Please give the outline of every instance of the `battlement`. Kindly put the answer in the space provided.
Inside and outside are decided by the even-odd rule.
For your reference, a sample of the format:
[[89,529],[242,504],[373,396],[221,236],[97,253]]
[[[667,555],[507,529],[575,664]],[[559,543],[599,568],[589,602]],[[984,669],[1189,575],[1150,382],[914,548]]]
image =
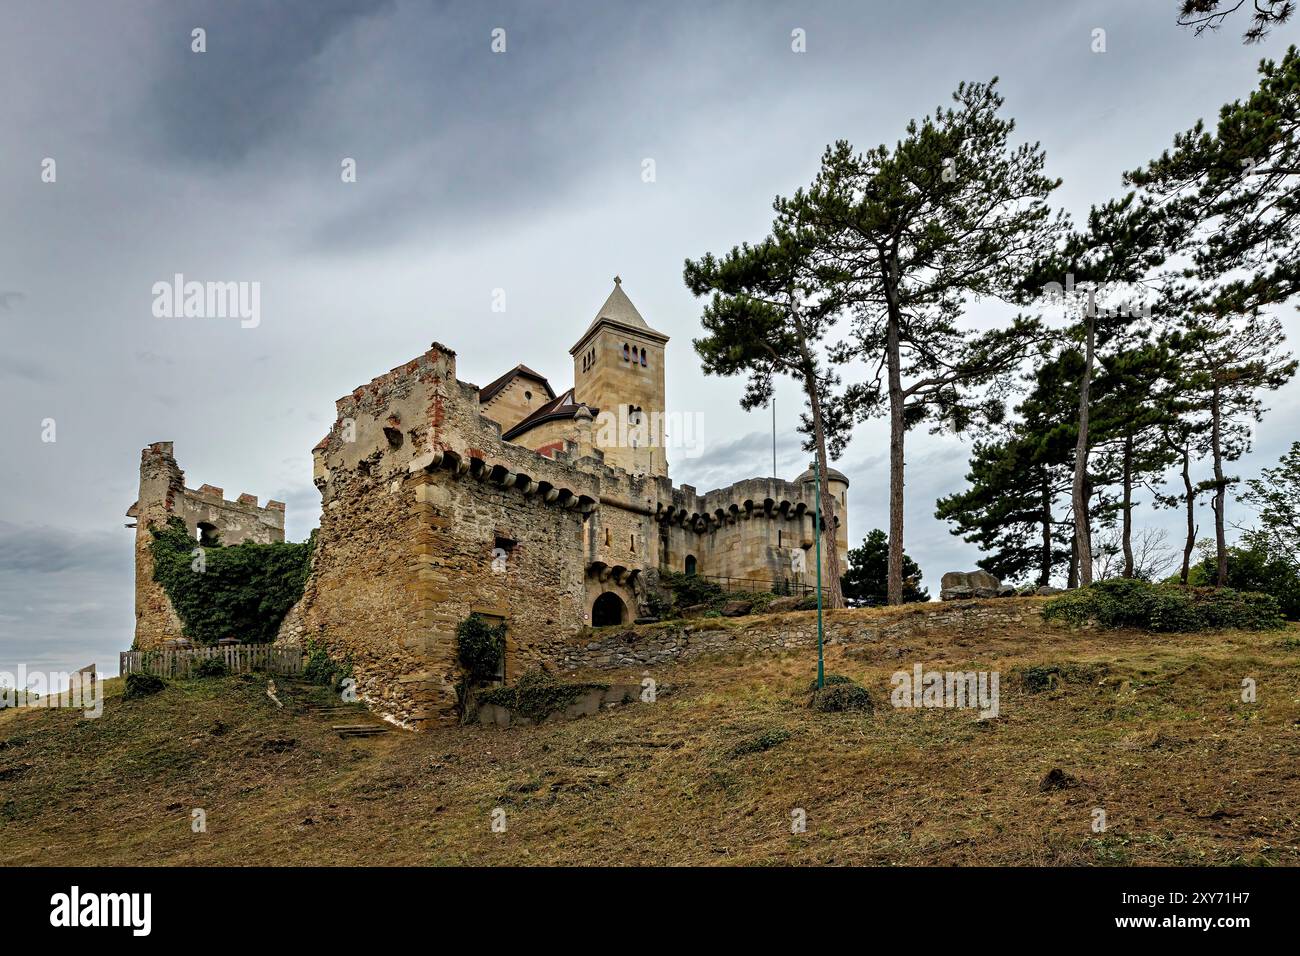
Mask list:
[[160,527],[172,516],[180,517],[197,541],[230,545],[251,541],[255,543],[283,542],[284,538],[285,503],[271,499],[262,507],[257,496],[244,492],[234,500],[225,499],[224,488],[205,483],[194,489],[185,487],[184,474],[174,458],[173,442],[154,442],[141,451],[140,494],[126,514],[140,525]]

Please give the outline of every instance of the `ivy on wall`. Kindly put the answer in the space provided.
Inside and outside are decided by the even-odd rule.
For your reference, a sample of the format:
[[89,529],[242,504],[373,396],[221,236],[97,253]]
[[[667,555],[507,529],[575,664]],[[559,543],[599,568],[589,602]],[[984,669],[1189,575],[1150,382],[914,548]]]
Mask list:
[[233,636],[248,644],[272,642],[286,613],[301,598],[309,569],[316,532],[304,543],[255,544],[248,542],[232,546],[200,546],[189,534],[184,521],[174,515],[163,529],[153,529],[154,579],[165,589],[181,620],[184,635],[199,644],[214,644],[222,637]]

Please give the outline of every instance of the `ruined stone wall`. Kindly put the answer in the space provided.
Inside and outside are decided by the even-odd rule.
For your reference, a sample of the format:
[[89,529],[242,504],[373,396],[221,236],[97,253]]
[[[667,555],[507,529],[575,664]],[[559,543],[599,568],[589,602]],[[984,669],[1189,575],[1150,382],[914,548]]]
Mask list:
[[500,425],[480,414],[476,389],[455,379],[455,354],[436,344],[430,351],[338,400],[338,421],[315,451],[317,482],[324,502],[315,564],[300,610],[303,637],[322,641],[334,657],[351,658],[360,693],[377,709],[413,726],[452,719],[455,702],[455,626],[472,611],[503,618],[508,625],[507,668],[510,676],[539,661],[538,643],[582,626],[591,517],[597,502],[597,478],[574,467],[565,453],[551,459],[501,439]]
[[[776,653],[792,649],[816,647],[816,612],[808,611],[730,619],[696,619],[679,623],[581,631],[569,637],[558,636],[545,647],[553,666],[566,670],[603,670],[650,667],[692,660],[702,655],[757,652]],[[1004,599],[913,605],[900,609],[849,609],[825,615],[824,638],[828,644],[856,644],[923,640],[928,630],[951,628],[973,633],[1023,624],[1040,618],[1042,599]]]
[[176,462],[173,442],[156,442],[142,449],[138,498],[126,513],[135,520],[135,555],[135,593],[136,623],[133,649],[159,648],[166,640],[182,636],[181,622],[163,587],[153,580],[152,530],[164,527],[172,516],[182,518],[197,547],[203,537],[224,545],[283,542],[284,534],[285,504],[272,500],[260,508],[256,497],[246,493],[228,502],[221,488],[205,484],[195,491],[184,487],[184,474]]

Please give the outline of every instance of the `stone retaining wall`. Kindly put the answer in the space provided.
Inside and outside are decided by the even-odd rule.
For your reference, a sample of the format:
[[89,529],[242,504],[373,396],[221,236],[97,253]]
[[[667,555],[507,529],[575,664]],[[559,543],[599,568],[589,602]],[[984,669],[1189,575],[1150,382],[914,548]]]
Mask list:
[[[816,612],[808,611],[730,619],[695,619],[676,623],[617,628],[587,629],[573,638],[554,640],[547,648],[553,665],[568,670],[659,666],[715,653],[773,652],[816,645]],[[902,639],[936,628],[967,630],[976,633],[992,628],[1016,625],[1040,619],[1043,598],[1009,598],[881,609],[847,609],[826,615],[824,633],[827,644],[851,644]]]

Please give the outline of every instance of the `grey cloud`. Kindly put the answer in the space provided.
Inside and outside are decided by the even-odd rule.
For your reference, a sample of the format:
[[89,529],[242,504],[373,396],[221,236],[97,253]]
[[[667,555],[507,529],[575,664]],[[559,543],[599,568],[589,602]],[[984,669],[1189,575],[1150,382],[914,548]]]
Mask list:
[[80,533],[56,527],[0,521],[0,573],[46,574],[103,567],[119,561],[123,553],[130,553],[129,536],[103,531]]
[[[285,0],[272,4],[235,0],[221,3],[189,3],[157,9],[153,24],[159,56],[151,94],[135,116],[135,124],[178,160],[218,169],[243,160],[253,151],[277,140],[290,140],[331,77],[321,69],[321,61],[331,44],[369,18],[387,15],[395,8],[393,2],[357,2],[353,0]],[[206,30],[206,53],[191,50],[191,30],[197,27]]]

